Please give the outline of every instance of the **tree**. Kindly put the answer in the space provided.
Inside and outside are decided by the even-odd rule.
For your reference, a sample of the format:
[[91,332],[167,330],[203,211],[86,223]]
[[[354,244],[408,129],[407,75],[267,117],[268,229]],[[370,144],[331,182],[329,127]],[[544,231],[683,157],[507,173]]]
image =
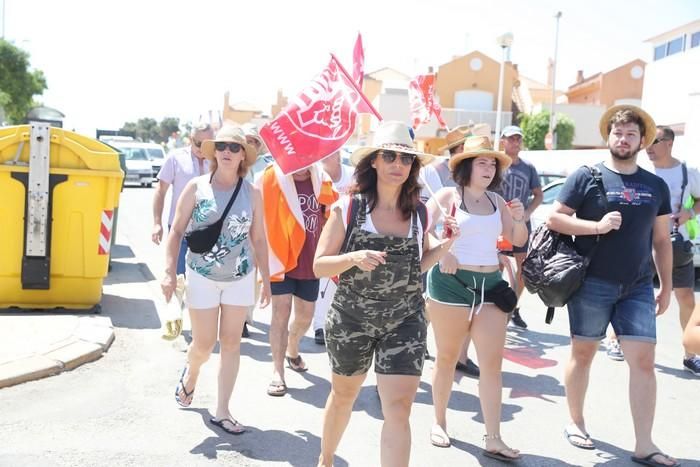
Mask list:
[[160,141],[160,130],[157,120],[150,118],[142,118],[135,122],[127,122],[122,126],[121,131],[127,131],[134,132],[138,140],[146,142],[156,141]]
[[178,133],[180,130],[180,125],[179,118],[169,117],[165,117],[160,123],[160,130],[161,142],[167,142],[170,136],[174,133]]
[[0,105],[4,110],[8,121],[13,124],[19,124],[23,122],[28,111],[37,104],[33,101],[34,95],[41,95],[47,88],[46,80],[42,70],[30,70],[29,54],[3,39],[0,39]]
[[[545,149],[544,140],[549,128],[550,111],[543,110],[537,114],[533,115],[520,114],[520,125],[523,131],[523,142],[525,147],[530,150],[540,150]],[[565,114],[558,113],[556,117],[556,122],[555,130],[557,142],[556,149],[571,149],[575,131],[575,126],[573,120]]]
[[161,144],[168,141],[169,136],[174,132],[179,132],[179,118],[165,117],[160,123],[152,118],[142,118],[135,122],[125,122],[120,131],[127,131],[136,133],[136,139],[146,142],[153,142]]

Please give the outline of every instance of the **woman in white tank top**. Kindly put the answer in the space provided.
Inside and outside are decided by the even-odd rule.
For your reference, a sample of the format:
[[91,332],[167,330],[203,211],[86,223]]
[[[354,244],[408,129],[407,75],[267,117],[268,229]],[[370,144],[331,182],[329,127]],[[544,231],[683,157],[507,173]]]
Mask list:
[[[508,447],[500,438],[502,376],[501,372],[502,357],[509,314],[489,301],[500,302],[503,297],[513,293],[502,281],[496,247],[497,238],[501,234],[514,245],[523,245],[527,238],[523,206],[517,199],[508,206],[500,195],[487,190],[499,187],[502,172],[510,165],[510,158],[503,153],[492,151],[489,137],[470,137],[465,142],[464,152],[451,158],[449,164],[454,179],[458,186],[440,189],[426,206],[435,220],[447,213],[454,215],[460,227],[460,234],[447,255],[428,273],[427,304],[435,336],[437,350],[432,383],[435,422],[430,434],[432,444],[446,448],[451,444],[446,429],[446,411],[451,391],[455,368],[463,341],[470,336],[477,351],[480,369],[479,395],[485,424],[484,455],[506,461],[520,458],[519,451]],[[489,298],[489,290],[493,296],[502,286],[503,292]]]

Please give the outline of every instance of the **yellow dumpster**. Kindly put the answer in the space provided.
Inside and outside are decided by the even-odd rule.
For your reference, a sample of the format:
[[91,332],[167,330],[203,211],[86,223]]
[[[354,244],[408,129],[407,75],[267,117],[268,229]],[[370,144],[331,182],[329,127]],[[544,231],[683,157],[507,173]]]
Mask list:
[[86,309],[98,306],[101,299],[103,278],[107,275],[111,240],[113,213],[118,204],[123,174],[116,151],[93,139],[39,122],[32,122],[28,125],[0,127],[0,308],[16,307],[31,309],[67,308]]

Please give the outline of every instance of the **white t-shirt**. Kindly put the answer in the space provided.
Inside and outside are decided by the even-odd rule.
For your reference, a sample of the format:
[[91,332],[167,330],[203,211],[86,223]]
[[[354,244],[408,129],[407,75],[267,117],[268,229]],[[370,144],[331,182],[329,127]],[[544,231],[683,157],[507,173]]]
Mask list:
[[[334,209],[340,207],[344,227],[347,230],[348,210],[351,197],[347,195],[343,195],[332,207]],[[420,237],[418,242],[419,248],[419,253],[422,258],[423,236],[423,232],[429,230],[428,228],[431,224],[430,212],[427,212],[427,222],[428,226],[424,229],[420,218],[417,214],[418,230]],[[378,233],[378,232],[373,222],[371,213],[367,212],[365,218],[365,223],[359,226],[361,229],[371,233]],[[412,228],[409,229],[407,238],[412,238]]]
[[421,200],[425,202],[431,198],[433,193],[435,193],[443,187],[442,182],[436,169],[432,164],[421,167],[419,174],[419,181],[423,186],[420,196]]
[[333,181],[333,186],[339,194],[346,194],[354,182],[354,169],[346,164],[341,164],[341,179],[337,182]]
[[[687,166],[688,181],[683,194],[683,200],[680,199],[681,195],[683,178],[682,173],[682,165],[679,164],[674,167],[668,168],[654,168],[654,173],[658,176],[662,178],[669,188],[672,214],[679,213],[682,201],[687,200],[689,196],[700,199],[700,174],[696,168]],[[684,224],[678,230],[687,241],[689,237]]]

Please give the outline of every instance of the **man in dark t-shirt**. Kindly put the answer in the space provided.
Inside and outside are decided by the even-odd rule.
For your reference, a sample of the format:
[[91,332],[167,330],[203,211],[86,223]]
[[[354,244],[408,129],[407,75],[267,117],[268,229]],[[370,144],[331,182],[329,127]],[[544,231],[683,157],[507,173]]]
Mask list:
[[[594,443],[586,430],[583,409],[592,361],[610,323],[619,339],[630,370],[630,403],[635,431],[637,437],[633,460],[647,460],[663,465],[673,465],[676,461],[662,453],[651,438],[656,398],[656,382],[654,368],[656,333],[655,318],[668,308],[671,290],[672,252],[669,231],[670,197],[668,187],[661,178],[639,167],[636,162],[638,151],[652,143],[655,136],[655,123],[647,113],[635,106],[621,105],[611,108],[603,114],[599,125],[601,134],[608,143],[610,157],[597,167],[602,176],[603,190],[598,187],[590,169],[583,167],[569,177],[562,188],[547,223],[551,230],[575,236],[577,249],[582,253],[592,255],[584,282],[568,303],[572,347],[570,360],[566,370],[566,394],[572,423],[565,428],[566,439],[577,448],[594,449]],[[660,282],[660,290],[655,299],[652,279],[652,250]]]

